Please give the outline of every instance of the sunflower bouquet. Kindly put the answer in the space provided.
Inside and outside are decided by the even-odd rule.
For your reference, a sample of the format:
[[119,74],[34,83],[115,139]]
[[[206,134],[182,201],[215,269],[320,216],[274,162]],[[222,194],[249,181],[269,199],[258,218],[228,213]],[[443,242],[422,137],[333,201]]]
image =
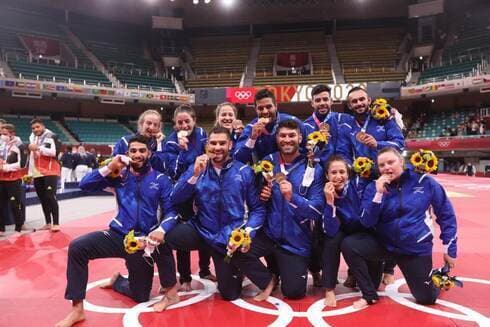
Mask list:
[[374,164],[374,162],[370,159],[366,157],[357,157],[353,163],[353,168],[355,173],[364,178],[368,178],[371,176]]
[[410,159],[410,163],[414,166],[415,170],[424,173],[431,173],[437,171],[438,165],[438,160],[433,151],[420,149],[420,150],[412,154]]
[[[314,154],[318,153],[318,151],[322,150],[325,145],[328,144],[329,138],[328,129],[320,129],[322,130],[312,132],[308,135],[307,140],[306,148],[311,156],[313,158]],[[310,162],[318,161],[318,159],[314,159],[310,159],[313,160]]]
[[131,230],[124,238],[124,247],[125,251],[129,254],[133,254],[142,249],[145,247],[145,237],[136,237],[134,234],[134,230]]
[[256,174],[261,174],[265,180],[270,181],[273,177],[273,172],[274,166],[270,161],[266,160],[262,160],[255,164],[253,165],[253,169]]
[[241,228],[237,228],[232,231],[228,244],[227,248],[227,252],[225,258],[224,257],[225,262],[229,263],[230,262],[234,252],[239,248],[241,247],[245,247],[246,248],[250,246],[251,242],[251,238],[249,234],[245,229]]
[[372,117],[377,120],[386,120],[390,118],[391,114],[390,110],[392,109],[391,105],[388,104],[386,99],[380,98],[377,99],[371,103],[370,108],[370,112]]

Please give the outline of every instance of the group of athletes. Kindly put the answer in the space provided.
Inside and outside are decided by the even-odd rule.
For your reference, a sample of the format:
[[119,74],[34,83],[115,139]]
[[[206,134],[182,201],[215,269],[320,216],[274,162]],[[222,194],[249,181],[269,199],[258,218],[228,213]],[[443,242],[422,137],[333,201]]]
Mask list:
[[[404,140],[396,109],[388,120],[373,119],[370,109],[371,99],[364,89],[356,87],[350,90],[346,101],[351,113],[331,112],[332,101],[328,85],[318,85],[312,90],[311,102],[314,112],[304,123],[295,117],[278,111],[275,95],[266,89],[257,91],[255,98],[256,118],[244,127],[237,118],[237,111],[232,103],[223,103],[216,108],[216,125],[208,134],[196,124],[196,113],[190,105],[179,106],[173,114],[174,130],[167,138],[161,133],[161,115],[155,110],[146,110],[138,120],[138,133],[123,137],[115,147],[113,159],[105,166],[88,174],[80,181],[80,188],[89,192],[112,188],[119,207],[107,230],[91,232],[72,241],[68,251],[66,299],[73,301],[72,310],[57,326],[71,326],[85,318],[83,304],[86,293],[89,260],[117,257],[125,259],[128,277],[115,273],[103,287],[110,288],[139,302],[149,301],[155,265],[158,269],[162,300],[154,305],[154,310],[158,312],[179,301],[178,291],[191,289],[190,251],[199,250],[200,277],[215,280],[221,297],[226,300],[235,300],[241,296],[243,278],[247,277],[260,291],[253,300],[264,301],[277,286],[285,298],[298,299],[306,296],[308,271],[313,274],[315,285],[325,287],[325,306],[336,307],[335,292],[341,253],[348,264],[350,285],[355,281],[363,296],[352,305],[361,308],[378,302],[377,289],[386,273],[385,283],[393,282],[393,269],[397,265],[406,279],[410,291],[419,304],[434,304],[440,290],[431,282],[433,235],[431,209],[441,230],[440,237],[444,246],[444,260],[451,268],[455,265],[457,233],[455,213],[443,187],[429,175],[405,164],[403,156]],[[360,156],[375,162],[371,176],[358,176],[352,170],[352,164]],[[307,141],[315,131],[327,136],[321,148]],[[232,236],[238,232],[249,242],[236,243]],[[128,236],[134,234],[135,248],[128,252]],[[215,277],[211,272],[209,258],[213,259]],[[177,252],[177,266],[172,251]]]

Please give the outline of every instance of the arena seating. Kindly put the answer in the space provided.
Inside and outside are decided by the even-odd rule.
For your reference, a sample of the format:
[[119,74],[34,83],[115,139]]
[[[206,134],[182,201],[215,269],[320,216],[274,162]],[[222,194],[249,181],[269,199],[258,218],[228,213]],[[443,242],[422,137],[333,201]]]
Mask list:
[[170,80],[157,76],[152,59],[146,57],[144,50],[145,31],[144,27],[105,21],[80,15],[75,15],[74,22],[70,24],[70,29],[81,39],[84,44],[116,77],[121,82],[129,88],[135,88],[152,89],[160,91],[175,91],[173,84]]
[[[62,81],[67,81],[70,77],[73,82],[81,83],[85,80],[88,84],[98,84],[111,85],[106,77],[101,73],[97,71],[91,62],[84,54],[81,50],[77,48],[65,34],[59,25],[62,21],[56,19],[55,15],[56,11],[39,12],[21,10],[8,6],[2,6],[0,9],[0,47],[4,55],[7,59],[10,67],[16,75],[21,73],[23,78],[28,78],[44,80],[53,80],[53,77]],[[28,57],[28,52],[18,37],[24,35],[43,37],[58,40],[63,45],[67,47],[74,57],[71,62],[62,62],[58,64],[41,59],[37,59],[33,62],[29,62]],[[36,62],[44,62],[40,65]]]
[[[333,79],[331,73],[330,63],[325,34],[322,32],[299,32],[297,33],[283,33],[267,34],[262,38],[259,56],[257,64],[254,85],[304,85],[320,83],[332,83]],[[273,76],[274,57],[276,53],[294,53],[296,52],[309,52],[312,58],[313,74],[295,75],[287,75]]]
[[469,61],[471,62],[455,63],[437,67],[428,68],[421,74],[419,82],[421,84],[438,81],[455,77],[460,77],[469,73],[474,69],[475,69],[480,62],[478,61]]
[[416,138],[431,138],[438,137],[445,134],[445,129],[456,129],[458,125],[466,122],[474,118],[478,113],[474,110],[472,111],[448,112],[436,113],[428,115],[425,123],[423,127],[416,134]]
[[398,58],[397,50],[402,40],[404,33],[404,29],[400,28],[391,27],[389,28],[369,28],[345,30],[341,30],[337,31],[334,37],[337,53],[344,75],[346,82],[392,81],[401,81],[405,79],[406,72],[400,72],[396,71],[396,66]]
[[196,79],[190,79],[185,83],[188,88],[216,87],[231,86],[238,86],[246,65],[251,45],[251,41],[249,36],[219,36],[197,37],[190,40],[191,44],[193,59],[192,67],[196,75]]
[[74,133],[81,142],[95,144],[114,144],[123,136],[131,133],[131,131],[123,125],[117,122],[117,120],[105,119],[77,118],[65,117],[65,123],[72,133]]

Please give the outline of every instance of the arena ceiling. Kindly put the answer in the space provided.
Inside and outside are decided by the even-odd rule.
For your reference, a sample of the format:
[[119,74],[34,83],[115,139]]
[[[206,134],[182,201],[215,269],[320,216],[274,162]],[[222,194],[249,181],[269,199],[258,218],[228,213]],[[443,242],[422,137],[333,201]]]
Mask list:
[[199,0],[199,4],[195,5],[192,0],[86,0],[82,1],[76,0],[6,0],[5,2],[14,1],[17,5],[22,2],[59,8],[99,17],[134,23],[148,23],[150,15],[179,16],[184,18],[185,27],[236,25],[261,24],[271,24],[295,22],[327,21],[335,19],[344,20],[352,20],[397,17],[407,17],[408,6],[414,0],[273,0],[234,0],[232,6],[227,7],[222,5],[225,0],[211,0],[210,4],[205,4],[203,0]]

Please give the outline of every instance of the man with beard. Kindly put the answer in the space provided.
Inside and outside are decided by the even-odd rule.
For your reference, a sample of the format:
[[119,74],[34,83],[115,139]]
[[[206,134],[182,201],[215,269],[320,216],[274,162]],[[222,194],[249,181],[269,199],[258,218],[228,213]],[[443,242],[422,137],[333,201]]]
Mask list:
[[[265,217],[265,209],[259,198],[253,171],[250,167],[242,163],[231,159],[229,154],[232,144],[229,130],[223,127],[215,127],[210,133],[207,145],[207,154],[201,155],[196,158],[194,165],[183,174],[175,186],[172,195],[172,202],[176,204],[195,202],[196,214],[187,224],[178,224],[173,229],[161,228],[154,236],[159,243],[164,241],[177,250],[189,251],[203,248],[211,254],[214,262],[219,292],[224,299],[231,301],[236,299],[241,295],[243,274],[263,291],[256,299],[266,299],[272,290],[273,286],[272,275],[257,257],[248,254],[250,247],[238,248],[228,245],[232,231],[238,228],[243,228],[252,239],[251,245],[253,249],[256,231],[261,228]],[[227,252],[233,252],[229,264],[224,259]]]
[[311,94],[311,106],[313,107],[314,111],[312,115],[303,122],[308,136],[312,132],[324,129],[328,130],[329,136],[328,143],[321,152],[318,159],[323,166],[331,155],[335,154],[337,149],[337,143],[339,135],[339,130],[344,124],[350,126],[353,120],[352,116],[345,114],[331,111],[332,101],[330,92],[332,90],[326,85],[319,84],[313,88]]
[[56,196],[57,183],[60,175],[61,169],[57,156],[60,150],[60,145],[57,135],[46,128],[43,122],[36,118],[31,121],[31,127],[32,133],[29,138],[30,142],[28,148],[30,152],[29,169],[29,173],[34,179],[34,187],[41,203],[43,212],[45,217],[45,225],[40,229],[49,229],[53,232],[57,232],[60,230],[59,223],[59,208]]
[[128,271],[128,279],[116,273],[104,288],[111,288],[120,293],[130,297],[137,302],[148,301],[152,285],[154,270],[151,259],[158,265],[161,285],[167,288],[166,299],[166,306],[159,306],[159,310],[163,310],[168,305],[178,302],[175,268],[171,249],[163,244],[152,251],[142,251],[145,242],[139,243],[140,250],[130,254],[125,251],[124,238],[132,230],[136,236],[149,235],[150,240],[155,233],[154,229],[158,226],[157,213],[159,207],[163,210],[164,219],[161,224],[164,228],[175,223],[177,215],[171,204],[170,197],[172,185],[168,177],[154,170],[148,162],[151,154],[145,137],[138,135],[128,140],[128,149],[127,156],[118,155],[108,165],[86,175],[80,183],[80,188],[85,191],[99,191],[109,187],[114,189],[119,210],[110,223],[108,230],[94,232],[81,236],[70,243],[68,252],[66,300],[72,300],[73,305],[71,312],[55,326],[60,327],[71,326],[85,319],[83,306],[88,278],[88,265],[90,260],[105,258],[124,258]]
[[[272,181],[262,189],[260,196],[261,200],[267,202],[267,212],[264,227],[255,238],[254,245],[251,250],[252,254],[258,257],[272,257],[271,271],[281,277],[281,289],[284,296],[293,299],[303,298],[306,293],[308,263],[311,255],[312,232],[310,226],[310,222],[321,217],[324,205],[324,198],[322,193],[324,182],[323,169],[318,164],[313,168],[308,166],[307,159],[299,150],[302,139],[298,123],[294,120],[287,120],[279,123],[277,129],[276,140],[279,151],[264,157],[274,165],[273,171],[274,177]],[[308,168],[314,170],[312,174],[307,173]]]
[[371,99],[365,89],[358,87],[354,87],[349,92],[347,98],[347,105],[354,115],[354,119],[350,125],[343,124],[339,138],[337,150],[351,165],[355,158],[362,157],[367,157],[375,162],[376,160],[378,151],[386,147],[392,147],[401,152],[404,148],[405,144],[404,138],[402,132],[395,119],[392,118],[382,121],[374,119],[370,114],[369,107],[371,103]]
[[[372,101],[367,92],[362,87],[354,87],[349,92],[347,96],[347,102],[349,109],[354,113],[354,118],[350,125],[344,124],[341,128],[341,132],[339,136],[338,151],[350,164],[358,157],[366,157],[376,162],[378,151],[388,147],[392,147],[400,152],[404,150],[405,143],[401,128],[394,117],[396,117],[398,113],[395,109],[391,114],[394,115],[387,120],[381,121],[372,118],[369,108]],[[390,260],[385,263],[383,281],[386,285],[394,282],[394,271],[395,263]],[[371,180],[361,178],[358,187],[360,193]],[[349,287],[355,285],[350,274],[344,285]],[[372,179],[377,175],[372,174]]]
[[274,94],[267,89],[262,89],[257,92],[255,96],[255,109],[258,117],[246,126],[235,147],[234,158],[244,163],[250,163],[259,161],[269,154],[277,152],[276,135],[279,123],[288,120],[295,120],[302,135],[302,141],[301,146],[303,149],[306,141],[306,131],[301,121],[297,118],[290,115],[277,112],[276,100]]
[[153,168],[164,173],[165,169],[164,156],[162,152],[164,144],[165,136],[161,131],[161,116],[159,112],[152,109],[150,109],[143,112],[138,119],[138,128],[137,133],[123,136],[115,146],[113,150],[113,157],[119,154],[123,155],[127,153],[129,139],[136,135],[142,135],[148,139],[149,148],[152,154],[150,161]]

